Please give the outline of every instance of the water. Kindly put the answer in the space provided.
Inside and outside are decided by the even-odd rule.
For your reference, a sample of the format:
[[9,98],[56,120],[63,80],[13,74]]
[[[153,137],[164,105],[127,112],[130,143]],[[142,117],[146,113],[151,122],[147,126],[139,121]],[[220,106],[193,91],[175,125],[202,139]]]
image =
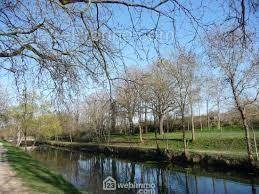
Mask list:
[[[205,173],[200,171],[193,174],[187,171],[191,171],[181,168],[171,167],[167,165],[154,163],[144,163],[125,160],[109,157],[103,155],[65,151],[48,147],[42,147],[31,153],[34,158],[43,162],[51,169],[62,174],[64,178],[81,190],[87,191],[89,193],[135,193],[144,194],[162,193],[183,194],[187,193],[192,194],[259,194],[259,180],[255,178],[244,177],[229,175],[230,174],[225,175],[221,173]],[[113,177],[117,182],[117,189],[112,191],[103,191],[103,180],[109,176]],[[126,185],[124,184],[129,182],[128,187],[136,186],[140,186],[135,184],[142,183],[149,183],[141,186],[146,189],[138,189],[118,188]],[[105,186],[112,186],[109,181]]]

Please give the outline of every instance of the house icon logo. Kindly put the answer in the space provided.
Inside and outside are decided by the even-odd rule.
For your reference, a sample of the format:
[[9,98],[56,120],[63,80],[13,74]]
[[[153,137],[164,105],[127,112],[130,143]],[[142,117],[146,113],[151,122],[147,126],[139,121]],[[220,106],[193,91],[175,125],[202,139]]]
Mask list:
[[103,190],[116,190],[116,181],[113,177],[109,176],[107,178],[103,180]]

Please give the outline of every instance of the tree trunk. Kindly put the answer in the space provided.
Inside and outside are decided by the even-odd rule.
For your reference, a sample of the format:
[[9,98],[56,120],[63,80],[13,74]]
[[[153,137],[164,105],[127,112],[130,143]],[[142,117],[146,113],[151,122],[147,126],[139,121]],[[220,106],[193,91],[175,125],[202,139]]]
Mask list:
[[16,141],[16,146],[19,147],[21,143],[22,138],[21,137],[21,131],[19,125],[17,128]]
[[144,115],[145,119],[145,133],[149,132],[148,131],[147,120],[147,107],[145,105],[145,111]]
[[221,123],[220,112],[220,103],[218,100],[217,104],[218,114],[217,118],[218,116],[218,130],[221,130],[222,133]]
[[200,111],[200,104],[200,102],[198,106],[199,106],[198,108],[199,114],[199,120],[200,126],[200,130],[201,132],[203,128],[202,124],[202,121]]
[[209,114],[209,100],[206,100],[206,105],[207,119],[207,128],[210,129],[210,125]]
[[230,81],[232,91],[236,105],[237,108],[241,116],[242,121],[244,130],[245,130],[245,137],[247,149],[248,157],[248,161],[252,164],[254,160],[252,150],[250,139],[249,128],[245,112],[245,107],[242,107],[240,103],[239,98],[236,92],[236,86],[235,88],[233,77]]
[[69,134],[70,142],[72,143],[73,142],[72,137],[71,130]]
[[169,127],[168,118],[167,120],[167,129],[166,142],[166,150],[170,149],[169,148],[168,136],[169,132]]
[[164,115],[159,115],[159,133],[163,135],[164,133],[163,127]]
[[157,136],[158,131],[158,127],[155,126],[155,137],[157,149],[159,149],[158,137]]
[[257,147],[257,144],[255,132],[253,128],[254,127],[251,127],[253,134],[254,145],[255,149],[256,159],[258,162],[259,158]]
[[143,113],[141,104],[140,102],[138,109],[138,116],[139,120],[138,118],[139,132],[139,136],[141,144],[143,142],[142,133],[143,133],[142,126],[142,122],[143,124],[142,119],[142,113]]
[[116,125],[116,102],[113,100],[111,100],[111,106],[110,104],[111,108],[111,131],[115,131]]
[[238,109],[241,115],[242,120],[244,129],[245,131],[245,138],[247,146],[248,159],[250,163],[252,163],[254,159],[253,158],[252,149],[250,140],[249,127],[248,125],[246,116],[244,111],[240,106]]
[[124,125],[124,133],[126,136],[127,132],[128,125],[127,124],[127,120],[126,116],[123,116],[124,123],[123,121]]
[[142,127],[140,123],[139,124],[139,134],[140,142],[142,143],[143,142],[142,133]]
[[193,110],[193,106],[192,103],[190,109],[191,107],[191,120],[192,134],[192,141],[196,140],[195,139],[195,130],[194,121]]
[[24,141],[25,151],[27,151],[27,129],[25,127],[24,136]]
[[153,112],[153,126],[156,130],[157,122],[157,117],[154,111]]
[[132,116],[129,116],[128,120],[129,118],[129,125],[130,129],[129,129],[131,134],[134,134],[134,127],[133,120]]
[[181,122],[182,126],[183,138],[184,150],[184,154],[186,158],[188,155],[187,144],[186,140],[185,125],[184,111],[182,111],[182,115]]
[[168,134],[170,132],[169,127],[170,129],[169,122],[169,117],[167,117],[166,124],[166,130]]

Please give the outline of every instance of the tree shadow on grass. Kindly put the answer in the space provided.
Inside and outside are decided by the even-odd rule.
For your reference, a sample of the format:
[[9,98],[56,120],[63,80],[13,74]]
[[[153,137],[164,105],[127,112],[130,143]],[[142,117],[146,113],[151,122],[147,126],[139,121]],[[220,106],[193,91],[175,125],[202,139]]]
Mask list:
[[39,192],[48,193],[64,193],[75,194],[82,193],[76,189],[72,184],[68,182],[60,175],[58,175],[49,170],[42,164],[38,161],[35,160],[31,158],[31,156],[18,148],[16,148],[8,144],[4,144],[7,149],[7,157],[10,164],[16,171],[18,175],[19,176],[23,178],[25,182],[29,184],[32,188]]

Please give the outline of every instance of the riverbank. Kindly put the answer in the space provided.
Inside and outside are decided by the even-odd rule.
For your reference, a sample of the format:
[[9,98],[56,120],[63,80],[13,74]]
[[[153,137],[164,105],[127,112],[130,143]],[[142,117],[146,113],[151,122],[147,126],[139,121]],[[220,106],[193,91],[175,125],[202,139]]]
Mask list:
[[33,193],[30,188],[26,187],[21,179],[22,178],[17,177],[16,173],[13,171],[8,163],[6,156],[6,150],[3,146],[1,142],[0,143],[0,193],[15,193],[28,194]]
[[246,173],[254,173],[259,176],[259,166],[258,161],[251,165],[250,166],[247,160],[246,155],[241,154],[230,154],[218,151],[212,152],[203,152],[192,150],[189,151],[189,157],[187,158],[184,156],[182,151],[171,151],[173,150],[166,151],[163,149],[149,148],[145,147],[131,146],[122,146],[102,144],[72,142],[68,142],[46,141],[45,144],[56,147],[60,147],[63,149],[78,151],[102,153],[115,156],[122,158],[140,161],[158,161],[169,162],[174,164],[183,166],[194,165],[198,165],[204,168],[211,168],[222,171],[231,170],[242,171]]
[[[200,168],[197,166],[187,168],[163,162],[141,161],[135,161],[131,159],[124,159],[115,156],[102,154],[77,151],[70,151],[66,148],[60,148],[42,145],[31,154],[33,158],[42,162],[52,169],[67,177],[67,180],[73,181],[73,182],[77,187],[90,193],[107,193],[102,190],[102,180],[106,179],[108,175],[117,179],[118,183],[123,184],[130,182],[138,184],[139,183],[153,183],[155,186],[155,193],[193,193],[200,194],[211,193],[234,194],[238,193],[238,192],[250,194],[255,193],[259,190],[259,179],[252,174],[246,173],[242,174],[238,171],[225,171],[221,172],[210,169]],[[116,193],[137,193],[137,191],[125,189],[118,189]],[[253,187],[255,192],[251,192]]]
[[51,171],[38,161],[33,159],[30,155],[23,151],[22,149],[15,147],[9,143],[5,142],[2,142],[4,147],[6,150],[6,156],[8,162],[19,178],[21,178],[27,187],[31,189],[31,193],[46,193],[69,194],[74,193],[72,194],[77,194],[82,193],[76,189],[73,185],[65,180],[62,176],[55,173]]
[[[189,150],[204,152],[219,152],[230,155],[245,156],[247,153],[246,147],[246,143],[244,137],[244,131],[241,129],[227,129],[223,128],[222,132],[216,129],[208,129],[201,131],[195,131],[195,139],[196,140],[192,141],[192,135],[191,131],[186,131],[186,137],[188,145]],[[168,149],[174,151],[182,151],[183,147],[182,136],[182,132],[178,132],[166,133],[163,135],[157,134],[157,143],[155,133],[143,133],[143,142],[140,141],[138,134],[134,135],[125,135],[121,134],[115,135],[111,135],[111,139],[110,143],[113,145],[122,146],[132,146],[152,148],[156,148],[156,142],[162,150],[168,146]],[[259,145],[259,130],[255,131],[255,135],[257,142],[257,148]],[[252,147],[254,147],[254,143],[252,143]]]

